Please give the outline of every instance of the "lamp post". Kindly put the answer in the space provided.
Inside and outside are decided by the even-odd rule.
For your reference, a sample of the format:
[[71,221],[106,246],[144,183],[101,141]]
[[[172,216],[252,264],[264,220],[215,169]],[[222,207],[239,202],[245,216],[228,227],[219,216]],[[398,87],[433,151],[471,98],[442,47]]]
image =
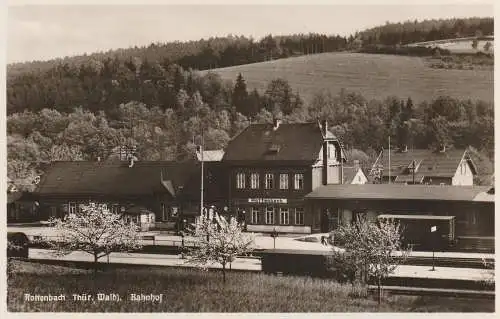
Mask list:
[[431,228],[431,232],[432,250],[432,267],[431,271],[435,271],[435,235],[437,232],[437,226],[432,226]]
[[278,236],[278,232],[277,234],[276,228],[274,228],[272,234],[271,232],[271,236],[273,239],[273,249],[277,248],[276,247],[275,242],[276,244],[276,239]]

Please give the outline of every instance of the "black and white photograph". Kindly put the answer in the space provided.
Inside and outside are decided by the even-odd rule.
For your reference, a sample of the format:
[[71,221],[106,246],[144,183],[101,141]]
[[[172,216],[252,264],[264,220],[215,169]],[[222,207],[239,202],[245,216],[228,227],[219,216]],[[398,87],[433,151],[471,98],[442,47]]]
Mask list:
[[495,278],[494,1],[383,2],[367,1],[219,3],[103,2],[48,3],[11,0],[5,7],[5,84],[4,137],[6,206],[3,214],[5,287],[1,306],[7,318],[36,313],[88,314],[130,313],[198,316],[202,313],[249,314],[323,314],[327,316],[355,313],[362,317],[374,313],[449,313],[474,313],[476,318],[495,317]]

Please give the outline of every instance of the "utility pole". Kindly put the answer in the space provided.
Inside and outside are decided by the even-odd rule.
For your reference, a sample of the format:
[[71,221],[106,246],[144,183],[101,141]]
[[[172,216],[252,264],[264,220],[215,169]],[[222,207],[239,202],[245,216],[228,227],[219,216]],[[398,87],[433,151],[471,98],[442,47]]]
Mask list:
[[413,185],[415,185],[415,173],[416,165],[415,160],[412,161],[412,165],[413,181]]
[[201,181],[200,200],[200,213],[201,217],[203,215],[204,199],[204,136],[203,127],[201,130],[201,143],[200,147],[201,165]]

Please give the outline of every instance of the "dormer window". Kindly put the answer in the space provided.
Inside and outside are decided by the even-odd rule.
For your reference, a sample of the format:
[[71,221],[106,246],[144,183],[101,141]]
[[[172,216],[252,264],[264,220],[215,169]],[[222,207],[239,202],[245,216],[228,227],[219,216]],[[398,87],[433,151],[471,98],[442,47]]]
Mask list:
[[332,143],[328,143],[327,146],[327,155],[329,160],[334,159],[336,159],[336,151],[335,147]]

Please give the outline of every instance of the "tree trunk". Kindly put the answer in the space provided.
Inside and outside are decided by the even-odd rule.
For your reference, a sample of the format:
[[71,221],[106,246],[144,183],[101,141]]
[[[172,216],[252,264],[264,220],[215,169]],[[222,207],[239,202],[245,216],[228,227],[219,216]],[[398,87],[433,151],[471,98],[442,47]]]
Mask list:
[[377,282],[378,284],[378,302],[379,306],[381,304],[382,296],[382,295],[381,278],[379,277]]
[[98,268],[98,255],[96,254],[94,254],[94,277],[96,276]]
[[226,276],[225,271],[226,267],[226,263],[224,263],[222,264],[223,270],[222,269],[223,275],[223,282],[225,285],[226,281]]

